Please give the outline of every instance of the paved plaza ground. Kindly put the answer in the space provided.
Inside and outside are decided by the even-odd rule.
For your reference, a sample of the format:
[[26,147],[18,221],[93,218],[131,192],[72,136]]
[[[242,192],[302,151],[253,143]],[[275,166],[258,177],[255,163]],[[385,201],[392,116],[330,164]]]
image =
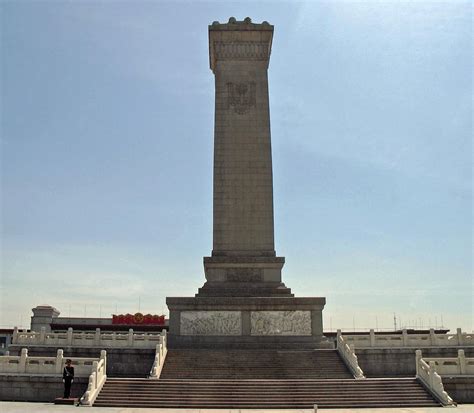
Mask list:
[[[173,413],[262,413],[313,413],[315,410],[262,410],[258,409],[248,410],[243,409],[239,410],[221,409],[171,409],[149,408],[136,408],[90,407],[84,407],[87,412],[108,413],[150,413],[154,412]],[[0,402],[0,412],[3,413],[68,413],[75,411],[76,407],[55,405],[47,403],[6,402]],[[415,413],[432,413],[436,412],[441,413],[443,408],[386,408],[364,409],[318,409],[318,413]],[[465,404],[458,406],[454,412],[461,413],[474,413],[474,404]]]

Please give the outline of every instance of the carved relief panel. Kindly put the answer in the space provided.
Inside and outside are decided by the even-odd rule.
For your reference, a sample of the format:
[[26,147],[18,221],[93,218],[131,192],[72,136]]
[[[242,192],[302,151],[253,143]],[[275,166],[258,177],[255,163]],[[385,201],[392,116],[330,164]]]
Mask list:
[[311,311],[251,311],[251,335],[256,336],[308,336],[312,334],[311,323]]
[[181,335],[191,335],[196,336],[200,335],[205,336],[236,336],[242,334],[242,328],[241,315],[240,311],[182,311],[180,319],[180,329]]
[[260,268],[230,268],[226,270],[226,280],[230,282],[259,282],[263,280],[263,270]]
[[255,94],[256,86],[255,82],[251,82],[235,83],[231,82],[227,83],[228,101],[228,108],[232,108],[234,112],[241,115],[248,113],[251,107],[254,107],[256,103],[256,98]]

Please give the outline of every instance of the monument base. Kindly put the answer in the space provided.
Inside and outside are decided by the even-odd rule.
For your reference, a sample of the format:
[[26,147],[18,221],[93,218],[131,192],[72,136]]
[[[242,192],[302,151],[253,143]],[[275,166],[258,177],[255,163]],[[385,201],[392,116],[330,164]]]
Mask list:
[[281,281],[281,272],[285,261],[285,257],[265,256],[225,255],[218,255],[210,257],[204,257],[204,266],[206,282],[198,291],[196,297],[293,297],[291,289],[286,287]]
[[168,344],[169,348],[222,348],[245,349],[300,349],[333,348],[323,335],[322,326],[322,313],[325,303],[325,297],[306,297],[302,298],[288,297],[168,297],[166,301],[170,312]]

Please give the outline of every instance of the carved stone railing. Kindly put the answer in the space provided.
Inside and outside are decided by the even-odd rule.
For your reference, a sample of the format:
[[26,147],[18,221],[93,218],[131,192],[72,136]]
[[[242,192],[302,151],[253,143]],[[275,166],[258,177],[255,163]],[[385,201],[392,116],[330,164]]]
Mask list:
[[358,360],[356,354],[355,356],[354,347],[352,344],[350,345],[345,342],[345,337],[342,337],[341,330],[337,330],[337,350],[339,354],[349,368],[356,379],[365,379],[364,373],[358,364]]
[[98,328],[93,332],[74,332],[72,328],[63,333],[46,333],[43,327],[40,332],[21,332],[15,327],[13,335],[12,345],[21,345],[56,346],[79,347],[121,348],[138,348],[153,349],[160,341],[160,333],[135,333],[133,329],[129,329],[128,333],[107,332],[103,332]]
[[[64,357],[62,349],[58,349],[56,357],[34,357],[28,356],[28,351],[26,348],[21,350],[20,356],[0,356],[0,374],[17,374],[40,375],[52,375],[56,376],[62,374],[66,358]],[[94,363],[99,360],[96,358],[81,358],[75,357],[71,359],[74,368],[76,377],[87,377],[90,373]]]
[[80,400],[80,404],[87,406],[92,406],[103,386],[107,378],[106,373],[106,351],[102,349],[99,361],[95,361],[93,365],[93,370],[89,377],[88,387],[86,391]]
[[436,371],[436,366],[434,361],[430,361],[428,364],[422,357],[421,350],[416,350],[416,377],[422,382],[429,392],[445,406],[455,406],[455,403],[451,397],[447,393],[444,389],[441,377]]
[[369,334],[361,335],[347,335],[344,337],[347,343],[353,344],[355,348],[388,348],[413,347],[417,348],[424,347],[445,347],[474,346],[474,334],[470,333],[463,333],[459,327],[455,334],[436,334],[433,328],[429,333],[421,334],[408,334],[407,330],[402,330],[402,334],[376,334],[372,328]]
[[160,342],[156,347],[156,352],[154,361],[149,377],[154,379],[158,379],[160,377],[167,353],[167,333],[164,329],[161,334],[161,338]]
[[[466,358],[464,350],[460,349],[458,352],[458,356],[450,358],[448,357],[439,357],[435,358],[429,357],[423,357],[423,359],[427,364],[434,363],[434,367],[436,372],[441,376],[453,376],[470,375],[474,376],[474,358]],[[418,352],[421,358],[421,351]]]

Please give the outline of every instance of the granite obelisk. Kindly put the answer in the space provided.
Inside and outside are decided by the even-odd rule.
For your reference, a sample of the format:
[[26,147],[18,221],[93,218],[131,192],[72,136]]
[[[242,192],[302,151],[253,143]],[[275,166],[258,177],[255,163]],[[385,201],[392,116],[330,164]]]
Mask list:
[[204,259],[206,283],[198,295],[264,296],[281,295],[291,296],[291,292],[281,282],[281,269],[284,263],[284,257],[276,257],[274,244],[273,194],[268,81],[268,70],[274,27],[266,22],[253,25],[248,17],[243,23],[231,18],[228,24],[215,23],[209,27],[209,44],[210,66],[215,76],[214,180],[213,203],[213,255]]
[[213,200],[213,249],[210,257],[203,257],[206,281],[195,297],[168,297],[167,302],[170,312],[170,328],[169,343],[171,347],[197,347],[258,348],[262,346],[280,348],[312,348],[326,346],[322,333],[322,310],[325,304],[325,297],[312,297],[296,298],[282,282],[281,273],[285,258],[276,256],[274,242],[272,163],[268,85],[268,71],[274,28],[268,23],[255,24],[247,17],[243,22],[231,17],[226,24],[215,22],[209,26],[209,45],[210,67],[215,77],[214,181]]

